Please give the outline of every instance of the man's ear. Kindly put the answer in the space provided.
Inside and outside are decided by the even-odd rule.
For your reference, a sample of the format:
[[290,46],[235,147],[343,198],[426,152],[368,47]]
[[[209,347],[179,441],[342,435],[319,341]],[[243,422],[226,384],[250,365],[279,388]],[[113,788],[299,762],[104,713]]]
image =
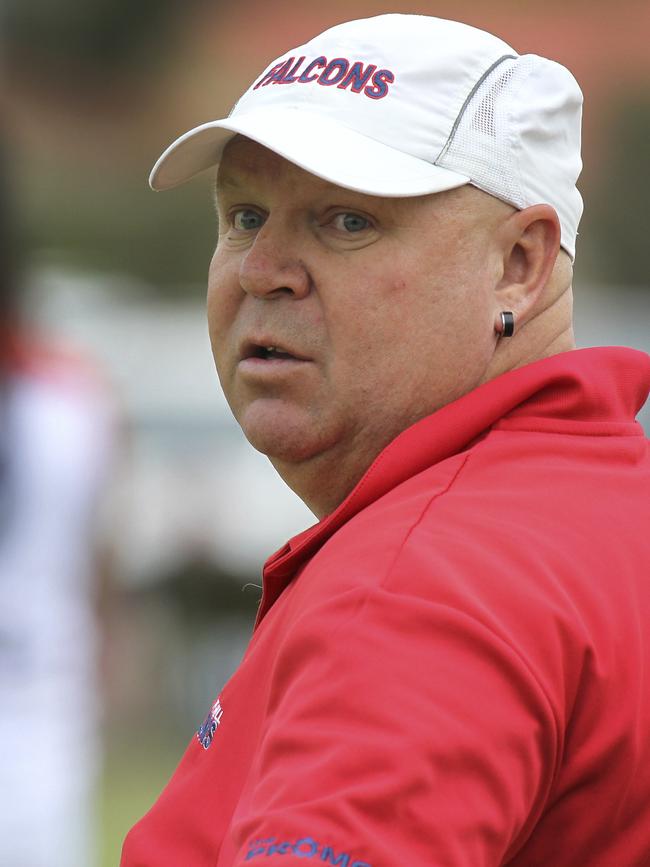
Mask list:
[[501,248],[503,252],[503,275],[496,287],[496,300],[499,310],[513,311],[518,328],[525,322],[551,275],[559,252],[561,231],[557,213],[550,205],[538,204],[513,213],[501,224]]

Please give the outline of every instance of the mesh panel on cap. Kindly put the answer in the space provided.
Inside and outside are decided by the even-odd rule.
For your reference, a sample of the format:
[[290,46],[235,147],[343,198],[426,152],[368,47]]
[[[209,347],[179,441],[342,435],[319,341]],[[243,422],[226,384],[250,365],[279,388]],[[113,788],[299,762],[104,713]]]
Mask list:
[[481,82],[466,104],[450,140],[436,164],[469,176],[474,184],[485,191],[520,208],[527,206],[519,179],[512,143],[509,120],[510,108],[519,86],[530,73],[533,63],[528,57],[504,60]]

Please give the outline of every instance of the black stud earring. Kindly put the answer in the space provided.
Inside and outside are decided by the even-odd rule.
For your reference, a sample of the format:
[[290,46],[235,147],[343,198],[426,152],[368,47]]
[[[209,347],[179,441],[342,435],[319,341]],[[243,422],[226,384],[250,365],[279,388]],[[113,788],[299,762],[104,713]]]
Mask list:
[[501,337],[511,337],[514,333],[514,316],[512,312],[508,311],[505,311],[500,314],[503,327]]

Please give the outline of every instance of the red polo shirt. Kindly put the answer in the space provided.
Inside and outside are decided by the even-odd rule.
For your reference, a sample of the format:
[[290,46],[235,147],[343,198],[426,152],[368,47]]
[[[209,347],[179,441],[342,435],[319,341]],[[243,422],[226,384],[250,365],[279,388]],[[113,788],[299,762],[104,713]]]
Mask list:
[[631,867],[650,865],[650,445],[635,417],[650,391],[650,356],[631,349],[610,347],[578,350],[550,357],[497,377],[407,429],[382,452],[341,507],[272,556],[264,568],[264,593],[252,641],[238,670],[223,689],[159,801],[126,837],[121,867],[227,867],[322,864],[356,867],[473,867],[480,865]]

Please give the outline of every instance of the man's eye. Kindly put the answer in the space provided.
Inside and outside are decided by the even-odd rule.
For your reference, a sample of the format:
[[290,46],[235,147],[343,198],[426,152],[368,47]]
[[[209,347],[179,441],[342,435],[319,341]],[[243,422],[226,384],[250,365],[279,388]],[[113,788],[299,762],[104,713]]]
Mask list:
[[333,223],[336,229],[349,233],[358,233],[370,227],[370,221],[366,218],[358,214],[352,213],[340,213],[334,218]]
[[261,215],[252,209],[241,209],[234,212],[232,216],[232,224],[235,229],[244,231],[248,231],[260,228],[263,222],[263,219]]

